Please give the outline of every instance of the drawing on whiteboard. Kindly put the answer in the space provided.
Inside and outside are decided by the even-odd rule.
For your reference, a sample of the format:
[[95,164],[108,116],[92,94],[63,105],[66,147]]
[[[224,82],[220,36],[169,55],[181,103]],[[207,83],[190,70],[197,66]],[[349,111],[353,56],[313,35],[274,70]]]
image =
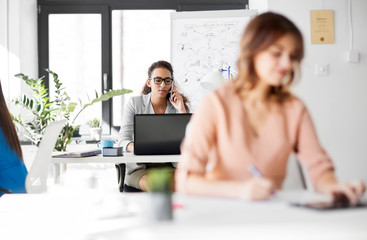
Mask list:
[[183,18],[172,20],[172,26],[171,61],[175,71],[175,80],[182,90],[185,95],[189,98],[191,105],[191,110],[194,112],[200,100],[208,91],[202,88],[199,84],[202,78],[209,73],[225,66],[231,66],[232,69],[236,69],[236,63],[239,51],[239,41],[244,28],[250,18],[247,16],[241,16],[239,17],[220,17],[187,19]]

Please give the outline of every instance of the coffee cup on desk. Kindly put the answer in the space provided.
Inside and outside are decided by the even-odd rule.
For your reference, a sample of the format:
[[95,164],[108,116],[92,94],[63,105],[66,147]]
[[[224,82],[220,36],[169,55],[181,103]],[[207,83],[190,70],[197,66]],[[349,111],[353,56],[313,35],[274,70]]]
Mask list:
[[103,148],[113,148],[114,142],[113,140],[101,140],[101,142],[98,142],[97,145],[98,148],[101,149],[103,155]]

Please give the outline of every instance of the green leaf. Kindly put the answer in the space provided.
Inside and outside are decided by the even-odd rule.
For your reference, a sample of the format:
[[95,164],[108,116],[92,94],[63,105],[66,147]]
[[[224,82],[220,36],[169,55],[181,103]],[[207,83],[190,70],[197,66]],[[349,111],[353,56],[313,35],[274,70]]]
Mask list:
[[89,106],[93,105],[95,103],[104,101],[108,100],[113,97],[118,96],[120,96],[124,94],[131,93],[134,91],[127,89],[121,89],[117,90],[112,90],[102,95],[98,98],[93,99],[90,103],[85,104],[82,108],[77,114],[74,118],[72,122],[73,124],[75,120],[83,110]]
[[133,92],[132,90],[124,89],[121,89],[117,90],[112,90],[102,95],[98,98],[93,99],[92,102],[85,105],[82,107],[84,108],[97,102],[105,101],[108,100],[113,97],[118,96],[129,93]]
[[38,103],[36,110],[38,113],[41,109],[43,107],[39,104]]
[[77,105],[78,104],[71,102],[73,103],[69,103],[68,108],[68,112],[73,112],[75,109]]
[[[51,99],[48,93],[48,89],[45,87],[44,76],[34,79],[22,73],[19,73],[14,76],[25,82],[31,89],[31,96],[22,95],[12,100],[16,105],[23,108],[29,112],[30,118],[24,119],[20,116],[12,116],[12,119],[24,129],[25,137],[35,143],[39,142],[44,132],[47,125],[51,122],[60,117],[69,120],[71,115],[76,110],[78,103],[70,102],[71,100],[57,74],[49,69],[45,71],[52,76],[55,88],[55,95],[51,101]],[[79,97],[79,103],[80,109],[71,123],[69,122],[61,135],[55,148],[56,149],[65,150],[67,144],[70,143],[73,133],[77,127],[72,126],[72,124],[81,112],[86,108],[94,103],[104,101],[116,96],[132,92],[131,90],[122,89],[118,90],[114,90],[100,96],[95,90],[95,99],[87,101],[87,104],[84,105]]]
[[50,102],[44,105],[45,107],[46,108],[50,108],[48,107],[52,106],[53,102]]

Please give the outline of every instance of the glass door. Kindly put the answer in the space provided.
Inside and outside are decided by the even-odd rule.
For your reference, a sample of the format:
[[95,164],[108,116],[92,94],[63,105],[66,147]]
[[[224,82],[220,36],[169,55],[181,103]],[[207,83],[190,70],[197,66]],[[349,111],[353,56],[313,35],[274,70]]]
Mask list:
[[[77,6],[65,6],[53,9],[53,6],[41,7],[41,12],[40,17],[44,18],[41,32],[43,33],[40,40],[40,54],[43,54],[45,60],[41,64],[39,71],[40,75],[44,75],[47,82],[51,99],[54,99],[55,93],[55,87],[52,76],[45,72],[46,67],[57,74],[65,90],[72,101],[78,104],[74,113],[71,117],[71,120],[80,109],[82,104],[88,103],[96,97],[96,91],[99,95],[112,88],[109,62],[110,56],[110,43],[108,18],[108,7],[92,6],[88,8],[84,7],[79,9]],[[110,134],[111,116],[111,101],[107,101],[102,103],[97,103],[85,109],[77,118],[74,125],[86,125],[88,121],[96,118],[103,121],[103,134]],[[86,134],[89,129],[81,127],[80,132]]]

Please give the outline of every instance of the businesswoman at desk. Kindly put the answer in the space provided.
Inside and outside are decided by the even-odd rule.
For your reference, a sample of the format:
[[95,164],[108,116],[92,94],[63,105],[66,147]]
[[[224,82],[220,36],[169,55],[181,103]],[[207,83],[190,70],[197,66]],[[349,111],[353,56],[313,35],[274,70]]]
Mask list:
[[[185,113],[189,112],[188,103],[187,99],[174,88],[173,87],[173,70],[171,64],[165,61],[156,61],[148,68],[148,76],[141,95],[139,96],[131,97],[126,106],[123,116],[122,124],[119,136],[119,146],[121,146],[129,152],[133,152],[134,150],[133,132],[134,116],[136,114],[160,114]],[[174,170],[172,163],[153,164],[137,163],[138,164],[130,163],[126,165],[125,188],[131,191],[135,191],[132,189],[137,189],[145,191],[149,190],[147,187],[147,172],[149,168],[164,167],[170,166]]]
[[8,110],[4,96],[2,91],[1,82],[0,85],[0,197],[5,193],[25,193],[25,182],[27,171],[23,161],[22,152],[19,140],[16,132],[15,127]]
[[191,121],[189,138],[184,139],[181,149],[182,158],[176,170],[175,180],[177,191],[190,194],[239,198],[250,200],[259,200],[268,199],[276,189],[280,189],[285,178],[287,162],[289,155],[293,150],[297,155],[299,160],[306,166],[314,188],[319,192],[327,194],[344,193],[352,204],[356,204],[358,200],[365,190],[365,186],[362,182],[346,183],[340,183],[335,177],[333,163],[319,142],[309,112],[302,101],[290,92],[289,88],[300,69],[300,65],[303,54],[303,39],[300,31],[290,20],[279,14],[269,12],[260,15],[251,20],[247,26],[240,42],[240,55],[237,62],[238,76],[214,92],[204,97]]

